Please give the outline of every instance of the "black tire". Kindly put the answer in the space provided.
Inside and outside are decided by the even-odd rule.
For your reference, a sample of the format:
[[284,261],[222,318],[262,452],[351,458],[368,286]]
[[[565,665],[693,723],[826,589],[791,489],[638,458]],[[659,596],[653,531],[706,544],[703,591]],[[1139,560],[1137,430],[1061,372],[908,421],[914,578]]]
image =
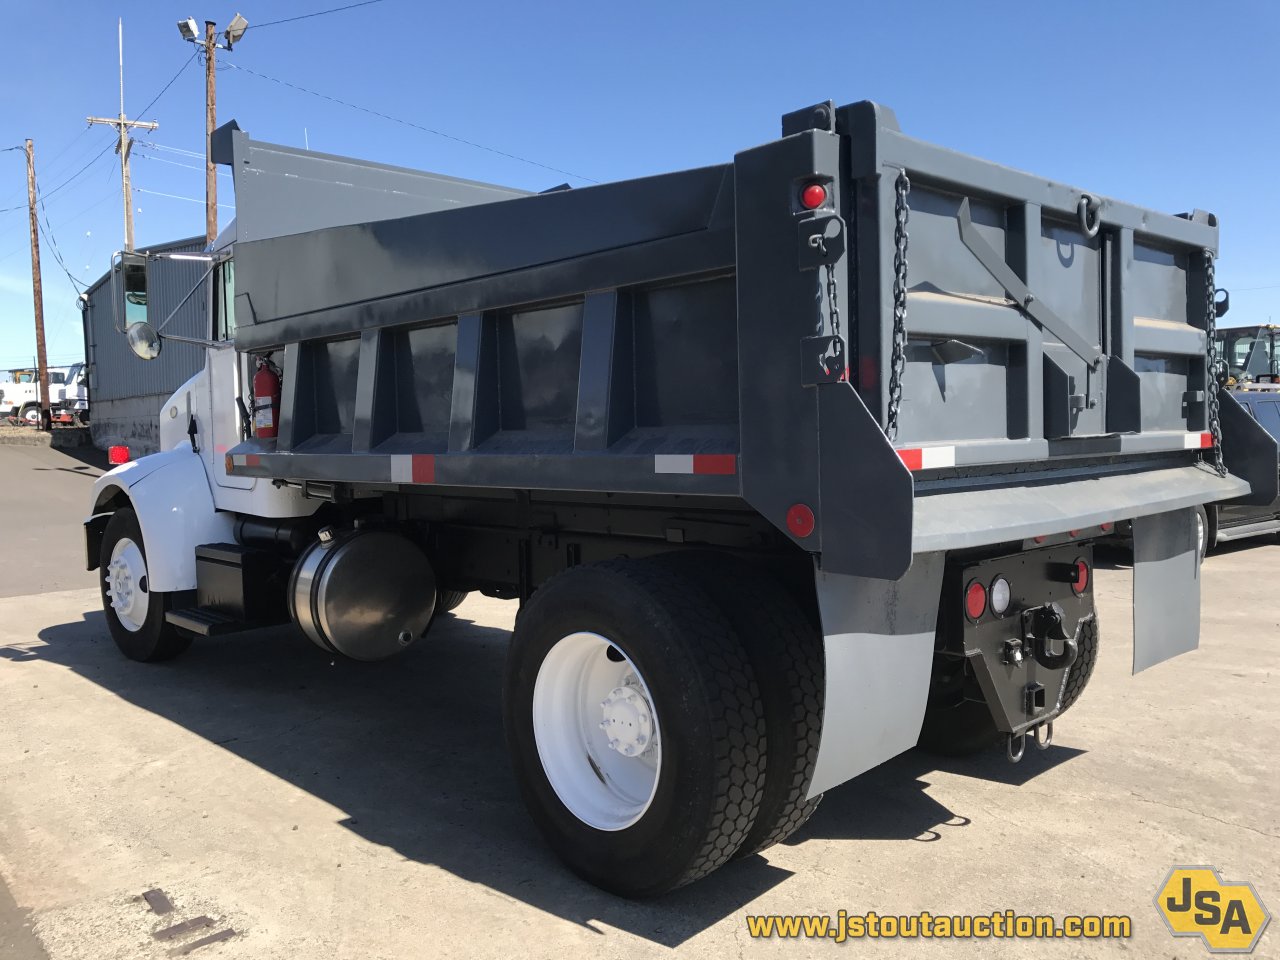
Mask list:
[[[982,751],[998,743],[1001,736],[985,702],[963,699],[959,684],[955,683],[955,697],[931,699],[917,745],[928,752],[951,757],[968,756]],[[1078,656],[1069,673],[1063,694],[1060,716],[1078,700],[1090,680],[1097,661],[1099,631],[1096,613],[1080,630]]]
[[438,613],[444,613],[449,612],[455,609],[465,600],[468,595],[468,591],[446,590],[440,590],[438,594],[436,609]]
[[[758,689],[749,663],[731,628],[703,592],[656,566],[629,561],[611,561],[571,568],[541,586],[519,612],[508,656],[504,685],[504,726],[516,776],[531,816],[555,852],[575,873],[601,888],[624,897],[653,897],[704,877],[729,860],[747,836],[758,812],[764,779],[765,727]],[[663,747],[655,794],[635,822],[618,830],[596,829],[570,811],[553,788],[540,759],[533,721],[533,690],[544,660],[561,639],[579,632],[595,632],[618,648],[641,674],[653,700]]]
[[173,593],[151,592],[146,616],[138,630],[132,631],[123,624],[111,604],[106,578],[115,546],[123,538],[127,537],[137,545],[145,561],[146,549],[135,511],[125,506],[114,513],[105,527],[100,554],[99,583],[106,620],[113,639],[120,650],[129,659],[142,662],[156,662],[170,659],[184,652],[190,646],[191,638],[180,633],[166,621],[165,615],[173,606]]
[[746,857],[787,839],[810,819],[822,796],[806,799],[817,757],[822,728],[825,664],[821,634],[783,587],[771,574],[734,557],[710,552],[690,551],[662,555],[654,560],[690,580],[709,595],[734,630],[750,660],[759,685],[766,723],[768,765],[759,814],[736,856]]

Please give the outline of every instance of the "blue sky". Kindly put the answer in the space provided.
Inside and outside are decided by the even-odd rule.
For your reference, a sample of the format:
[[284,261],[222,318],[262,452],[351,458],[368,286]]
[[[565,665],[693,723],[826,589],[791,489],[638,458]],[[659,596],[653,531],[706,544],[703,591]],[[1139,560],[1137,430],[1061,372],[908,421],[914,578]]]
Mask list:
[[[1280,5],[1268,2],[1190,3],[874,2],[849,0],[827,4],[654,2],[644,4],[384,1],[358,9],[250,31],[219,72],[219,123],[234,117],[253,137],[533,189],[579,180],[345,107],[246,72],[266,75],[594,180],[616,179],[730,160],[735,151],[777,136],[780,114],[820,100],[875,99],[895,108],[905,133],[1170,213],[1197,207],[1218,213],[1223,226],[1218,282],[1232,290],[1231,325],[1280,319],[1280,194],[1275,171],[1280,153],[1275,52],[1280,46]],[[180,17],[213,18],[221,28],[237,11],[256,24],[334,7],[353,0],[199,0],[199,4],[63,0],[28,5],[0,64],[0,148],[32,138],[51,231],[68,269],[82,283],[98,278],[122,240],[119,174],[109,127],[86,128],[84,117],[118,111],[116,19],[124,17],[126,108],[133,117],[172,79],[193,52],[174,27]],[[138,244],[203,233],[203,75],[192,61],[144,118],[160,121],[156,133],[141,135],[133,167]],[[0,152],[0,211],[0,244],[0,368],[20,363],[34,351],[23,154]],[[41,250],[50,359],[76,360],[83,350],[74,291],[45,240]],[[220,200],[235,203],[225,176]]]

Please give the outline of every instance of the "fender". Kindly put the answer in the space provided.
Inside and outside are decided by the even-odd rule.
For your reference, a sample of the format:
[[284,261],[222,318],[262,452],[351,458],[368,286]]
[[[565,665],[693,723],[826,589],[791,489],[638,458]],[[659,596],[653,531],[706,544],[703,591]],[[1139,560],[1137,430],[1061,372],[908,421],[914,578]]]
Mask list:
[[232,541],[233,537],[233,516],[216,510],[205,469],[199,456],[188,449],[176,449],[151,455],[113,469],[96,480],[93,488],[92,515],[100,514],[115,495],[122,492],[129,498],[142,530],[151,589],[160,593],[196,589],[195,548],[200,544]]

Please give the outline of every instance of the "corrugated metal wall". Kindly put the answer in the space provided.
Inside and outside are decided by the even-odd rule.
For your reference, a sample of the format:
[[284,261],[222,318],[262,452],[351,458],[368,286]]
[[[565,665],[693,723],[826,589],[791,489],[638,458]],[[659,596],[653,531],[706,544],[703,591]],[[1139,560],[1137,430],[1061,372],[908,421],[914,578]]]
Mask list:
[[[109,271],[86,291],[87,307],[84,313],[86,360],[89,366],[91,403],[151,395],[167,396],[203,367],[203,348],[167,340],[158,359],[143,362],[132,353],[123,334],[116,332],[112,306],[113,285]],[[206,262],[160,259],[147,262],[148,320],[158,328],[187,293],[198,284],[208,267]],[[206,289],[203,284],[164,328],[165,332],[191,337],[208,337],[211,331]],[[205,240],[201,237],[148,247],[147,253],[203,252]],[[123,324],[123,306],[117,303],[117,311]],[[118,296],[123,289],[118,279],[114,287]]]

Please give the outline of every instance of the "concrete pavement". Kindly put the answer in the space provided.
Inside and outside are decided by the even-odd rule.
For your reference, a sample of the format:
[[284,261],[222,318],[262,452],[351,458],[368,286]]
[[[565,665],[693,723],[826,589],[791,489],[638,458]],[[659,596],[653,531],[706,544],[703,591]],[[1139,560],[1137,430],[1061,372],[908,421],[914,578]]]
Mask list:
[[[38,942],[27,940],[22,960],[119,960],[166,956],[150,931],[201,914],[238,933],[193,955],[224,958],[613,957],[824,954],[835,944],[748,940],[745,914],[849,910],[1132,914],[1135,934],[1129,942],[952,942],[944,948],[911,941],[872,941],[853,948],[896,957],[945,948],[946,955],[1200,957],[1200,942],[1170,938],[1151,900],[1172,863],[1212,863],[1230,880],[1251,880],[1274,914],[1280,903],[1280,828],[1276,827],[1280,592],[1258,572],[1280,570],[1280,545],[1239,545],[1208,559],[1202,649],[1130,679],[1129,571],[1100,570],[1096,581],[1104,636],[1098,671],[1080,703],[1058,726],[1057,745],[1012,767],[999,752],[960,762],[910,753],[829,794],[802,836],[655,903],[627,903],[582,884],[559,866],[537,836],[517,797],[501,734],[498,681],[515,605],[473,596],[406,657],[379,665],[332,661],[288,629],[204,642],[170,665],[134,665],[117,655],[98,612],[96,588],[0,599],[0,870],[15,900],[9,919],[29,914]],[[156,918],[136,897],[158,885],[175,900],[176,914]],[[1273,928],[1257,954],[1275,956]]]

